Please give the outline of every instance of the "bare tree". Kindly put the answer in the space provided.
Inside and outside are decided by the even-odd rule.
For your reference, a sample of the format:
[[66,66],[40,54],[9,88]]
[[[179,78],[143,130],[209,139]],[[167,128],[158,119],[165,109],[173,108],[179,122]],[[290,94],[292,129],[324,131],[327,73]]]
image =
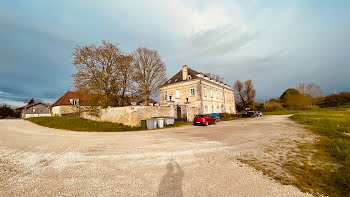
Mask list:
[[166,67],[158,52],[158,51],[150,49],[144,47],[140,47],[135,50],[133,57],[134,57],[134,66],[135,72],[134,79],[137,85],[139,92],[145,100],[145,104],[148,105],[150,97],[157,91],[159,87],[166,79]]
[[213,73],[207,73],[203,74],[210,78],[220,82],[224,83],[224,77],[221,76]]
[[322,96],[323,95],[323,91],[322,90],[317,84],[313,83],[308,84],[302,83],[298,85],[296,89],[299,90],[300,93],[308,96],[313,98],[317,98]]
[[254,99],[256,95],[256,91],[252,82],[252,80],[246,80],[243,84],[241,81],[237,80],[234,84],[235,93],[236,101],[237,106],[238,110],[243,110],[250,107],[254,102]]
[[77,68],[77,73],[72,75],[74,80],[74,86],[79,92],[90,95],[89,100],[90,104],[93,105],[105,107],[110,106],[118,106],[119,92],[121,87],[120,78],[120,68],[122,57],[123,57],[121,52],[117,45],[103,40],[101,46],[97,46],[93,44],[86,46],[77,46],[73,53],[73,65]]
[[[120,85],[119,87],[120,91],[119,95],[120,95],[121,100],[120,98],[119,106],[123,106],[128,99],[131,95],[134,89],[134,83],[133,79],[134,75],[133,62],[133,56],[131,55],[125,55],[125,54],[120,56],[119,60],[118,73],[118,79],[115,81],[118,81]],[[131,94],[130,95],[126,95],[129,94]]]

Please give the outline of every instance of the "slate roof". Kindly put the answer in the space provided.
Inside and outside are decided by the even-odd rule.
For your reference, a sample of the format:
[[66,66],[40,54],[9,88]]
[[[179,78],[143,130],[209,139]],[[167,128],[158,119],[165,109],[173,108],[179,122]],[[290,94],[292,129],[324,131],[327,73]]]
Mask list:
[[14,110],[21,110],[19,109],[29,108],[36,105],[41,104],[42,104],[48,107],[51,106],[49,104],[40,102],[36,102],[31,104],[30,104],[20,107],[19,107]]
[[[171,78],[165,82],[162,86],[169,85],[167,84],[172,84],[182,81],[184,81],[182,77],[182,70],[181,70]],[[188,76],[191,76],[191,79],[195,79],[200,78],[196,76],[199,74],[201,74],[201,73],[189,68],[188,69]]]
[[[154,100],[150,98],[149,101],[149,103],[157,104],[157,101]],[[141,104],[141,103],[145,102],[144,98],[142,101],[141,99],[138,103],[137,101],[137,104]]]

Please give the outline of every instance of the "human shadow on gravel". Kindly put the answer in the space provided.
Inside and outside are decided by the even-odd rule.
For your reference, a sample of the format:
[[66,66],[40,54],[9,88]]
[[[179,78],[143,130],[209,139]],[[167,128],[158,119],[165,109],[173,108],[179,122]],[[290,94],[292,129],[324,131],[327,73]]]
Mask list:
[[[184,175],[184,172],[180,166],[176,161],[172,160],[170,160],[166,167],[167,169],[167,173],[163,176],[159,186],[159,190],[158,191],[157,196],[162,197],[182,197],[183,195],[182,187],[182,183]],[[176,171],[175,173],[175,169],[176,167]]]

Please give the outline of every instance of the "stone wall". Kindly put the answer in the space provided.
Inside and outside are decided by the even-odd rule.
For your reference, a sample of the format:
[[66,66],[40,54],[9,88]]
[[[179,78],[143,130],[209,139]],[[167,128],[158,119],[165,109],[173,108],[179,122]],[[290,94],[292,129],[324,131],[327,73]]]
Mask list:
[[78,106],[68,105],[62,105],[60,106],[55,106],[51,108],[51,116],[62,116],[62,114],[66,114],[79,113],[79,108]]
[[198,114],[200,114],[200,108],[196,107],[188,107],[188,112],[187,121],[192,122],[194,120],[194,116]]
[[102,121],[107,121],[111,122],[120,123],[131,126],[140,126],[140,122],[142,119],[146,119],[154,117],[174,117],[176,112],[174,106],[127,106],[123,107],[113,107],[104,109],[100,109],[100,116],[97,117],[89,115],[87,112],[82,112],[81,117],[93,120]]
[[24,118],[39,117],[49,117],[52,115],[48,114],[25,114],[25,117]]

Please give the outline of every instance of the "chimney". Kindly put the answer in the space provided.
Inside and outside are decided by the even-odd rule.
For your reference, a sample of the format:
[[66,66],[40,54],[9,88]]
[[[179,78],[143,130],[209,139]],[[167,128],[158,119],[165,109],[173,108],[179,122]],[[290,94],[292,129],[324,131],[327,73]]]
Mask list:
[[182,78],[183,80],[187,80],[188,78],[188,69],[187,65],[183,65],[182,70]]

